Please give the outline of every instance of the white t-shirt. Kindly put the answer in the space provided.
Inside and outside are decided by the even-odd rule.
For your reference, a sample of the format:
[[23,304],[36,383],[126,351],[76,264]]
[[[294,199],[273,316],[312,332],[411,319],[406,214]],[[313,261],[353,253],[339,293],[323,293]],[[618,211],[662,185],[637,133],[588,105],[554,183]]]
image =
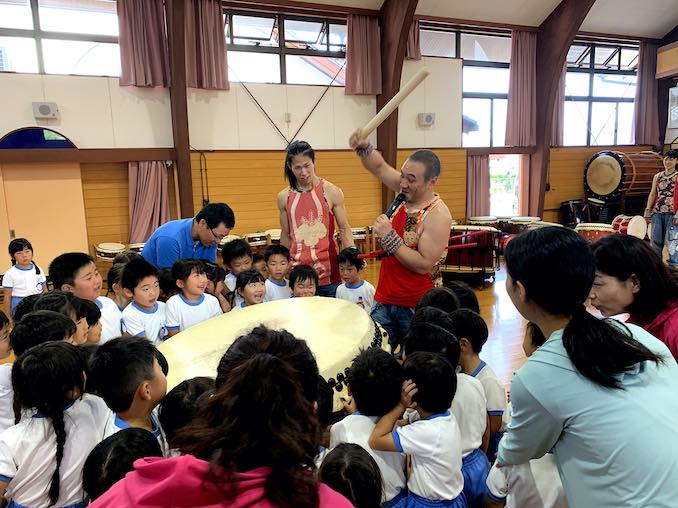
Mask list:
[[15,420],[13,408],[13,387],[11,379],[11,373],[13,364],[2,364],[0,367],[0,433],[15,424]]
[[35,264],[28,268],[22,268],[14,265],[4,273],[2,281],[4,289],[12,289],[12,297],[23,297],[43,293],[43,288],[46,283],[46,276],[44,272],[39,266],[40,272],[38,275]]
[[412,468],[408,483],[408,487],[410,492],[429,500],[452,500],[458,497],[462,491],[464,482],[461,470],[462,464],[461,442],[459,430],[455,417],[448,411],[438,414],[395,429],[392,435],[398,450],[411,456]]
[[514,466],[504,466],[499,468],[494,464],[487,479],[487,492],[489,496],[499,502],[505,502],[507,508],[569,508],[553,454],[548,453],[541,458],[532,460],[528,463]]
[[330,445],[331,449],[342,443],[351,443],[359,445],[369,452],[379,467],[383,481],[382,502],[390,501],[406,487],[405,466],[405,454],[395,452],[375,451],[367,443],[379,417],[369,417],[357,412],[346,417],[332,426],[330,433]]
[[480,364],[471,375],[481,382],[484,390],[487,402],[487,411],[490,416],[502,416],[506,408],[506,393],[504,387],[490,367],[485,362],[481,360]]
[[[124,429],[131,428],[130,424],[123,420],[114,412],[107,408],[108,412],[104,430],[104,439]],[[151,417],[151,421],[153,428],[152,434],[155,436],[159,444],[164,457],[168,457],[170,450],[166,440],[165,434],[159,422],[157,414],[157,410],[153,410]]]
[[482,384],[477,379],[462,373],[457,373],[457,389],[451,407],[451,411],[457,421],[461,437],[462,457],[466,457],[475,450],[481,447],[483,435],[486,429],[487,421],[486,398]]
[[356,304],[360,306],[366,310],[368,314],[371,312],[374,302],[375,289],[372,284],[364,280],[362,280],[357,286],[349,286],[345,283],[338,286],[336,293],[336,298],[346,300]]
[[[23,418],[20,423],[11,427],[0,434],[0,480],[8,482],[6,497],[23,506],[37,507],[50,505],[48,493],[56,462],[56,439],[51,420],[37,415]],[[104,439],[105,420],[108,409],[99,397],[86,394],[63,411],[66,433],[66,443],[60,469],[60,495],[54,506],[61,507],[83,502],[84,494],[82,483],[82,470],[84,463],[92,449]]]
[[237,276],[230,272],[225,276],[224,282],[228,290],[234,294],[234,298],[233,303],[232,310],[239,306],[244,302],[244,298],[236,291],[236,286]]
[[277,283],[269,278],[265,282],[265,291],[264,302],[274,301],[282,299],[286,299],[291,298],[292,294],[291,290],[289,286],[289,281],[287,280],[282,284]]
[[152,341],[156,346],[167,338],[168,333],[166,323],[166,304],[162,302],[156,302],[153,310],[148,310],[141,308],[136,302],[132,302],[122,311],[122,328],[123,332],[136,336],[145,337]]
[[102,329],[100,343],[100,345],[114,338],[120,337],[122,333],[121,325],[122,317],[122,313],[115,302],[108,297],[100,296],[95,301],[101,312],[101,317]]
[[183,330],[203,321],[222,314],[222,310],[216,297],[209,294],[203,294],[198,301],[192,302],[186,299],[182,293],[180,293],[171,297],[166,303],[167,330]]

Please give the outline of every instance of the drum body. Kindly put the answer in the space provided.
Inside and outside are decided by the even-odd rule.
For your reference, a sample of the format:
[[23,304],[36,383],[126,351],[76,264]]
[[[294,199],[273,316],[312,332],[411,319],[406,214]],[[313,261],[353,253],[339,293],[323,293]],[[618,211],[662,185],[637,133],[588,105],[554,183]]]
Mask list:
[[645,238],[648,229],[646,220],[641,216],[637,216],[618,215],[612,222],[613,229],[618,233],[631,235],[642,240]]
[[141,253],[145,245],[145,243],[132,243],[128,245],[128,249],[133,252]]
[[659,154],[652,152],[629,153],[614,151],[604,151],[596,154],[588,161],[584,173],[584,185],[587,196],[606,201],[622,193],[627,196],[647,195],[650,191],[654,175],[663,170],[662,158]]
[[[461,238],[454,238],[449,241],[449,245],[457,248],[448,250],[444,263],[440,268],[442,272],[476,272],[493,273],[498,267],[499,230],[489,226],[467,225],[458,225],[451,228],[451,237],[470,234]],[[458,247],[473,243],[478,244],[472,247]]]
[[573,228],[583,220],[583,205],[581,200],[569,200],[561,203],[559,212],[560,222],[568,227]]
[[614,229],[611,225],[602,223],[581,223],[575,227],[575,231],[581,236],[592,243],[605,236],[616,233]]
[[498,218],[495,216],[476,216],[472,217],[469,217],[468,222],[469,225],[481,226],[490,227],[496,228],[498,224]]
[[262,253],[266,248],[268,244],[268,235],[264,232],[259,232],[255,233],[252,233],[245,235],[245,241],[249,244],[251,248],[254,253]]
[[545,227],[563,227],[561,224],[542,221],[536,221],[531,223],[530,223],[528,227],[529,230],[537,229]]
[[517,216],[510,219],[508,228],[506,232],[510,234],[516,235],[522,233],[520,232],[526,231],[531,223],[541,220],[541,217],[527,217]]
[[96,255],[99,259],[112,261],[117,255],[125,251],[125,247],[123,244],[111,242],[101,243],[95,246]]
[[281,229],[270,229],[265,231],[265,233],[270,244],[279,244],[280,242],[281,233]]

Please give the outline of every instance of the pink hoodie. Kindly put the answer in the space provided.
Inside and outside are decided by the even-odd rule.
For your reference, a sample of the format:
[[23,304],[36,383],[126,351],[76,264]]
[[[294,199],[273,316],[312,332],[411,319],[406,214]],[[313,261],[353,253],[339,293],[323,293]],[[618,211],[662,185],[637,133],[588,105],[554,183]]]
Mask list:
[[[270,468],[260,468],[241,474],[237,488],[239,493],[233,502],[225,501],[224,494],[217,487],[203,480],[209,468],[209,463],[189,455],[167,458],[147,458],[138,460],[134,463],[135,471],[128,473],[125,477],[89,506],[95,508],[121,508],[125,507],[146,508],[196,507],[205,508],[244,508],[248,507],[277,508],[265,498],[264,489],[266,477],[270,473]],[[348,508],[353,506],[347,499],[323,484],[318,484],[319,508]]]
[[652,334],[667,345],[676,360],[678,360],[678,301],[674,300],[650,323],[644,326],[645,330]]

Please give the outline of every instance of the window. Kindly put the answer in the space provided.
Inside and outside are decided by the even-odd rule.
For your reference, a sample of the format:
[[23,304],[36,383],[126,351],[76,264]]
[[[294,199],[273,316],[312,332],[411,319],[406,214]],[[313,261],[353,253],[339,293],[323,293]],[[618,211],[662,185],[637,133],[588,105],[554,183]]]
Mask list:
[[118,41],[118,24],[116,2],[107,0],[0,0],[0,53],[3,57],[0,63],[0,70],[18,72],[115,76],[120,76],[120,59]]
[[490,214],[496,216],[515,216],[519,214],[519,176],[520,156],[513,154],[489,155],[490,185]]
[[621,45],[577,42],[570,47],[567,57],[567,70],[565,84],[564,146],[589,146],[633,144],[634,140],[632,129],[637,78],[638,45]]
[[345,59],[347,28],[346,21],[315,18],[302,18],[280,15],[254,15],[229,11],[225,13],[225,32],[229,54],[229,72],[232,79],[246,82],[304,84],[344,86],[345,82]]

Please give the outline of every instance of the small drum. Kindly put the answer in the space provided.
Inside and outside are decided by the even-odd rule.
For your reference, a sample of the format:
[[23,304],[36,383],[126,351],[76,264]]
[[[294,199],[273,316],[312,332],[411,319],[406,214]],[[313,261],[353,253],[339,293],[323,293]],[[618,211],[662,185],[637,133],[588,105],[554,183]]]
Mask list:
[[569,200],[561,203],[559,211],[560,219],[561,223],[569,227],[574,227],[583,221],[583,206],[581,200]]
[[365,251],[368,244],[369,236],[368,227],[361,227],[359,228],[352,228],[352,236],[356,247],[363,252]]
[[510,230],[510,220],[514,217],[512,216],[497,216],[497,224],[496,226],[501,232],[506,233],[510,233],[509,228]]
[[533,221],[535,222],[531,222],[528,226],[528,230],[539,229],[539,228],[548,227],[563,227],[561,224],[549,222],[541,221]]
[[593,242],[605,236],[616,233],[614,229],[611,225],[602,223],[581,223],[575,227],[575,231],[581,236],[591,242]]
[[469,217],[468,222],[469,225],[483,226],[490,227],[496,227],[498,220],[496,216],[475,216],[473,217]]
[[272,244],[279,244],[280,242],[281,233],[281,229],[270,229],[265,231],[265,233],[271,245]]
[[237,239],[241,239],[242,238],[238,235],[227,235],[221,240],[220,245],[221,246],[229,242]]
[[517,216],[512,218],[511,218],[509,222],[510,226],[509,234],[518,234],[528,229],[528,227],[531,223],[536,222],[542,219],[539,217],[525,217]]
[[451,228],[451,237],[473,233],[479,233],[461,238],[456,238],[449,241],[449,246],[455,246],[476,243],[474,247],[449,249],[446,257],[440,268],[441,272],[452,272],[456,273],[471,272],[494,273],[499,267],[498,260],[499,238],[500,232],[495,227],[472,225],[458,225]]
[[646,220],[641,216],[635,216],[618,215],[612,222],[613,229],[618,233],[631,235],[642,240],[645,238],[648,229]]
[[145,245],[145,243],[141,242],[143,243],[132,243],[128,245],[128,250],[134,252],[141,253]]
[[109,243],[101,243],[95,246],[96,255],[99,259],[111,261],[119,254],[125,251],[125,245],[118,243],[111,242]]
[[661,155],[652,152],[629,153],[614,151],[603,151],[594,155],[587,164],[584,173],[584,184],[586,195],[592,197],[606,201],[622,192],[625,196],[646,195],[650,192],[654,175],[664,169]]

